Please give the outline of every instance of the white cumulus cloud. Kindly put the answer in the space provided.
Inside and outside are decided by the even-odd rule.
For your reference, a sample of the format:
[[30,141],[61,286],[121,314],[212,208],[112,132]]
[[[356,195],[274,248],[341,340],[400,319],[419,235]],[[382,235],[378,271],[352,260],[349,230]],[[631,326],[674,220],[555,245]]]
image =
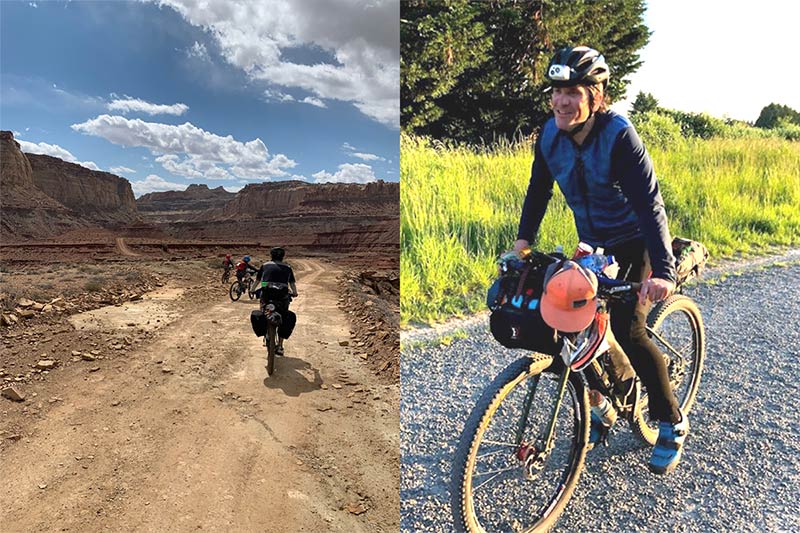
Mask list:
[[297,163],[282,154],[270,155],[268,149],[259,138],[245,142],[237,141],[230,135],[224,137],[206,131],[188,122],[178,125],[149,122],[138,119],[129,119],[119,116],[102,115],[85,122],[71,126],[74,130],[104,138],[118,145],[143,147],[149,149],[159,163],[169,172],[186,177],[213,179],[267,179],[288,175],[284,169],[294,167]]
[[116,174],[131,174],[136,172],[135,170],[124,166],[117,166],[113,167],[110,167],[110,171]]
[[331,174],[325,171],[320,171],[312,175],[316,183],[367,183],[377,180],[372,169],[369,165],[357,163],[355,164],[345,164],[339,165],[337,173]]
[[116,99],[107,104],[107,108],[112,111],[117,111],[122,113],[135,112],[145,113],[151,115],[162,114],[177,115],[181,115],[188,111],[189,107],[182,103],[168,105],[151,103],[137,98]]
[[[273,86],[304,89],[317,99],[333,99],[351,103],[364,114],[391,127],[399,128],[399,0],[323,0],[312,2],[299,2],[292,0],[273,0],[269,2],[231,2],[227,0],[148,0],[176,10],[189,24],[205,29],[216,41],[224,60],[245,72],[251,79],[263,81]],[[315,60],[314,64],[304,64],[287,60],[284,50],[301,49],[321,50],[331,57],[327,60]]]
[[131,182],[131,186],[134,194],[137,198],[144,194],[152,192],[177,191],[182,191],[186,189],[186,185],[182,184],[169,182],[157,175],[152,174],[147,176],[144,180]]
[[28,153],[46,155],[58,158],[68,162],[77,164],[89,169],[99,171],[101,170],[94,162],[90,161],[81,162],[70,152],[58,145],[45,143],[45,142],[34,143],[27,141],[17,139],[23,152]]
[[302,100],[299,102],[309,104],[318,107],[325,108],[327,107],[324,102],[317,98],[311,97],[307,97]]

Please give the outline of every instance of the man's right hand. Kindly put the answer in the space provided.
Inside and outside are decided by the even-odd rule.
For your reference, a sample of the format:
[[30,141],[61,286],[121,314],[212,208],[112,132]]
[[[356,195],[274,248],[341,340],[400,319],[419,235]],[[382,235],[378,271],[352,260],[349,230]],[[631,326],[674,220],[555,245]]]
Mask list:
[[522,239],[517,239],[514,244],[513,251],[518,253],[522,250],[531,246],[528,240]]

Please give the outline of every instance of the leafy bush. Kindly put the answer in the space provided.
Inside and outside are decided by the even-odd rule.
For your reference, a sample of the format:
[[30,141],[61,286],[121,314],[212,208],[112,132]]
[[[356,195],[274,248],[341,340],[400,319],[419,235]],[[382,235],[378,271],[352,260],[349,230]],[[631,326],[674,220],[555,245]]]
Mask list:
[[679,144],[682,140],[681,126],[670,117],[650,111],[652,112],[642,112],[632,115],[631,119],[640,137],[647,148],[652,148],[669,149]]

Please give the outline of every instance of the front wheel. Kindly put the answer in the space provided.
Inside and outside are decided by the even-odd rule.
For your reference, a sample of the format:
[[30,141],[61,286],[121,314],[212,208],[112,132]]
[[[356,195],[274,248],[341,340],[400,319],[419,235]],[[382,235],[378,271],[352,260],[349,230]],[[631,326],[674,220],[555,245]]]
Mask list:
[[537,354],[517,360],[507,367],[486,389],[466,422],[455,456],[451,477],[451,509],[457,531],[480,532],[490,531],[543,532],[551,528],[564,509],[577,484],[586,455],[589,427],[589,410],[587,393],[578,374],[569,373],[564,395],[556,414],[552,446],[548,451],[544,442],[558,396],[561,376],[543,372],[552,362],[552,357]]
[[[697,395],[705,356],[705,338],[703,321],[699,308],[689,297],[682,295],[672,295],[655,306],[648,315],[647,330],[651,339],[664,355],[667,365],[672,390],[683,413],[688,414]],[[649,421],[648,394],[642,394],[632,415],[631,424],[636,434],[649,445],[655,445],[658,434],[658,421]]]
[[232,301],[237,301],[240,297],[243,291],[242,290],[243,285],[237,280],[231,286],[229,290],[229,295]]
[[266,341],[267,347],[267,362],[266,369],[269,376],[273,375],[274,369],[274,364],[276,351],[277,335],[277,327],[273,324],[268,324]]

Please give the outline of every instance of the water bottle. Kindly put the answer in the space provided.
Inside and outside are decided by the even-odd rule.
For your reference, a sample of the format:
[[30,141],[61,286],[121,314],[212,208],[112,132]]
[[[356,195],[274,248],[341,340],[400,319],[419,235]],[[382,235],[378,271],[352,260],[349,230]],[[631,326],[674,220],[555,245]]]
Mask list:
[[589,399],[591,410],[602,422],[605,427],[611,427],[615,422],[617,418],[617,413],[608,399],[600,392],[596,390],[590,390],[589,395]]

